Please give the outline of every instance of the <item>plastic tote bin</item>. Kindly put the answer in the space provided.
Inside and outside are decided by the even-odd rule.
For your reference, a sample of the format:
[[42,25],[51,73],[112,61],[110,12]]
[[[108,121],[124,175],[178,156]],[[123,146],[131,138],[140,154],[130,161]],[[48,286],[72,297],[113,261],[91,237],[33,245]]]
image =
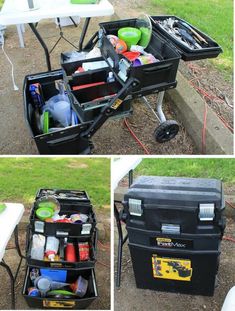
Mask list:
[[44,297],[46,298],[31,296],[28,295],[28,289],[33,286],[29,276],[30,268],[27,268],[24,282],[23,291],[23,295],[27,303],[30,308],[39,309],[78,309],[85,309],[98,297],[96,281],[94,269],[80,270],[75,271],[73,270],[67,270],[67,277],[66,282],[71,283],[75,282],[79,275],[80,275],[89,281],[86,295],[82,298],[70,299],[59,299]]
[[55,71],[26,76],[24,82],[23,92],[24,100],[24,106],[25,116],[26,122],[30,130],[31,134],[34,139],[40,154],[86,154],[90,153],[92,146],[89,140],[81,137],[80,133],[88,128],[88,123],[81,123],[81,122],[77,125],[67,127],[62,130],[57,131],[45,134],[39,134],[36,129],[35,124],[32,101],[29,91],[29,85],[33,83],[40,83],[42,88],[43,96],[45,101],[60,92],[55,88],[54,82],[57,80],[63,79],[63,74],[61,70],[57,70]]

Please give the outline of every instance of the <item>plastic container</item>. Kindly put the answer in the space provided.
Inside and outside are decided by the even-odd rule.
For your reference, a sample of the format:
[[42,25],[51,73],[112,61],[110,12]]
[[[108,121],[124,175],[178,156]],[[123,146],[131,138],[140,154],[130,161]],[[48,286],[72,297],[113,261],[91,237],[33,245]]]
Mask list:
[[78,190],[58,189],[54,189],[42,188],[38,190],[35,197],[35,201],[42,197],[49,196],[53,196],[60,202],[66,203],[64,202],[66,202],[72,205],[81,202],[90,204],[90,199],[87,192],[83,190]]
[[45,236],[38,234],[34,234],[32,237],[32,243],[30,251],[30,256],[32,259],[39,260],[43,260],[44,255],[45,241]]
[[69,299],[61,298],[62,299],[56,298],[42,297],[28,296],[28,288],[32,287],[32,283],[29,277],[29,267],[26,272],[23,289],[22,293],[29,307],[39,309],[45,308],[64,309],[85,309],[98,297],[97,288],[94,269],[80,270],[74,271],[68,269],[66,282],[71,283],[76,282],[80,275],[88,281],[88,287],[85,295],[81,298],[77,297],[73,297]]
[[24,102],[25,119],[40,154],[87,154],[91,152],[92,146],[91,142],[87,139],[80,136],[81,132],[86,130],[90,123],[84,123],[78,122],[80,124],[57,130],[59,131],[44,134],[40,134],[37,129],[36,124],[36,116],[33,112],[32,103],[31,97],[29,91],[29,85],[33,83],[40,83],[42,87],[43,96],[45,101],[53,96],[58,94],[59,92],[55,87],[54,81],[58,80],[63,78],[63,74],[61,70],[58,70],[50,72],[42,73],[31,75],[25,77],[23,90]]

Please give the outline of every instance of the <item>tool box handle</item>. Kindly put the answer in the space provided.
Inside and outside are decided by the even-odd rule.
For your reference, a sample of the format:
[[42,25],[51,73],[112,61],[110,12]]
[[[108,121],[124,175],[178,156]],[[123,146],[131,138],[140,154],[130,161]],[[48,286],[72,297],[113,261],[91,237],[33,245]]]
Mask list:
[[70,142],[77,140],[76,139],[81,135],[77,134],[73,134],[75,135],[65,136],[65,137],[53,140],[47,142],[49,146],[53,146],[63,144],[65,142],[71,141]]
[[165,70],[170,70],[172,66],[172,64],[166,64],[158,66],[157,65],[155,66],[151,66],[150,68],[146,68],[142,70],[146,73],[150,73],[157,72]]
[[84,48],[82,49],[85,50],[90,50],[95,46],[99,39],[98,34],[99,34],[98,30],[90,39],[86,44]]

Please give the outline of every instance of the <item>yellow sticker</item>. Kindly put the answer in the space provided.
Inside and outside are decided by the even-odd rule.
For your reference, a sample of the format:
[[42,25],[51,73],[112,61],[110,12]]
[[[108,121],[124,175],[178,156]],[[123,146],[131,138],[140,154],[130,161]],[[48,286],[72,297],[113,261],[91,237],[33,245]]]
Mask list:
[[157,255],[153,255],[152,258],[152,262],[153,274],[154,278],[168,279],[182,281],[191,281],[192,274],[191,261],[187,259],[170,258],[158,257]]
[[117,98],[113,104],[112,104],[111,108],[116,110],[122,103],[124,101],[122,100],[118,98],[118,100]]
[[44,301],[43,299],[43,307],[52,308],[73,308],[75,305],[75,301],[62,301],[64,300],[60,301],[59,300],[57,301],[50,301],[45,299]]

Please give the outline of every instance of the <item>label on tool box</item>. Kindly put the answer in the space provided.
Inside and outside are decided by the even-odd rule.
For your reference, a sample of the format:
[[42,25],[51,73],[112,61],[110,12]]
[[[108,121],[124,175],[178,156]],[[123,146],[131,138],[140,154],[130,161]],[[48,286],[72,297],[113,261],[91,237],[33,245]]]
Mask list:
[[117,108],[122,104],[123,100],[122,100],[118,98],[118,100],[117,98],[113,104],[112,104],[111,108],[117,110],[115,109],[119,109]]
[[173,248],[188,249],[192,249],[193,247],[193,240],[185,239],[168,238],[164,237],[151,237],[150,240],[151,245],[156,246],[163,248]]
[[57,301],[53,300],[55,301],[50,301],[45,299],[44,301],[43,299],[43,307],[50,308],[57,308],[55,309],[62,308],[73,308],[75,305],[75,301],[62,301],[64,300],[59,301],[59,300]]
[[191,261],[192,260],[186,259],[171,258],[165,257],[158,257],[157,255],[153,255],[152,258],[153,277],[155,278],[166,279],[182,281],[191,281],[192,274]]

